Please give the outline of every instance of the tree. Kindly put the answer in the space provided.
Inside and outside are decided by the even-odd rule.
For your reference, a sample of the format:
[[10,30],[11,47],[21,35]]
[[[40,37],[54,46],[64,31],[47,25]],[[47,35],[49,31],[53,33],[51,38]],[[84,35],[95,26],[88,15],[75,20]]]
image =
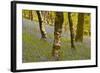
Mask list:
[[33,18],[32,10],[29,10],[29,18],[32,22]]
[[43,29],[43,25],[40,13],[39,11],[36,11],[38,17],[40,30],[41,34],[41,38],[46,40],[46,32],[44,27]]
[[78,16],[78,20],[76,33],[75,41],[78,42],[76,41],[81,42],[83,41],[83,32],[84,28],[83,30],[84,24],[84,13],[79,13]]
[[72,21],[71,14],[69,11],[68,13],[69,25],[70,31],[71,43],[71,48],[75,48],[74,41],[74,34],[73,25]]
[[55,12],[55,19],[54,32],[54,41],[53,45],[52,56],[53,56],[55,60],[59,60],[60,54],[61,42],[60,38],[61,39],[62,28],[63,20],[64,20],[63,13],[61,12]]
[[64,12],[64,17],[63,28],[65,32],[67,31],[67,27],[68,21],[68,12]]

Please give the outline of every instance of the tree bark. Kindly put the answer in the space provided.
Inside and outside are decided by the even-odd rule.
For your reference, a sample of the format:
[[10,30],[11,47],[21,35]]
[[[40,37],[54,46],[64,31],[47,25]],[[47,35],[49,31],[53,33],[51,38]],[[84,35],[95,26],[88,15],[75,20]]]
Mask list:
[[38,17],[40,30],[41,34],[41,38],[46,40],[46,32],[44,27],[43,29],[43,25],[40,13],[39,11],[36,11]]
[[63,17],[63,13],[61,12],[55,12],[55,19],[54,32],[54,41],[53,46],[52,55],[55,60],[59,60],[60,56],[60,51],[61,45],[61,41],[60,38],[61,40],[62,27],[63,22],[64,18]]
[[71,48],[75,48],[74,42],[74,38],[73,25],[71,15],[71,13],[69,11],[68,13],[69,25],[70,31],[71,43]]
[[77,42],[82,42],[83,40],[83,32],[84,28],[83,30],[84,24],[84,14],[83,13],[79,13],[78,15],[78,19],[77,28],[75,40]]

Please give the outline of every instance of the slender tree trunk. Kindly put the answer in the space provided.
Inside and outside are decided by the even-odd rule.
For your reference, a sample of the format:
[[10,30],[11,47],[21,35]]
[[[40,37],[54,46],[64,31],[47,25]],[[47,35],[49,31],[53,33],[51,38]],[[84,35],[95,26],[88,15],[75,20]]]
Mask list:
[[55,23],[54,28],[55,26],[54,31],[54,41],[53,46],[52,55],[55,60],[59,60],[60,54],[61,42],[60,38],[61,40],[62,27],[63,22],[64,18],[63,17],[63,13],[61,12],[56,12],[55,15]]
[[29,14],[29,18],[32,22],[33,18],[32,9],[31,11],[30,9]]
[[75,40],[76,42],[79,41],[77,42],[82,42],[83,40],[83,32],[84,28],[83,30],[84,24],[84,14],[83,13],[79,13],[78,15],[78,19],[77,28]]
[[43,25],[40,13],[39,11],[36,11],[38,17],[40,30],[41,34],[41,38],[45,39],[46,41],[46,32],[44,27],[43,29]]
[[71,15],[71,13],[69,11],[68,13],[69,25],[70,31],[71,43],[71,48],[75,48],[74,42],[74,38],[73,25]]

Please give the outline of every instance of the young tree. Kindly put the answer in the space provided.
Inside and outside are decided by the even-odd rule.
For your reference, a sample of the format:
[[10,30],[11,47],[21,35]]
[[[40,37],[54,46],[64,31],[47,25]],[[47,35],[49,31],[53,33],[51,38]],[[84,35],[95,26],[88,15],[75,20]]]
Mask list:
[[71,13],[69,11],[68,13],[69,25],[70,31],[71,43],[71,48],[75,48],[74,41],[74,33],[73,30],[74,32],[73,28],[73,24],[71,16]]
[[84,13],[79,13],[78,15],[78,19],[77,28],[75,40],[76,42],[79,41],[77,42],[82,42],[83,40],[83,32],[84,28],[83,30],[84,24]]
[[32,22],[33,18],[32,10],[29,10],[29,18]]
[[67,30],[68,18],[68,12],[64,12],[64,18],[63,27],[65,33]]
[[46,32],[44,27],[43,29],[43,25],[40,13],[39,11],[36,11],[38,17],[40,30],[41,34],[41,38],[45,40],[46,40]]
[[54,41],[53,46],[52,55],[55,60],[59,60],[60,53],[61,43],[61,39],[60,41],[61,37],[62,29],[63,19],[64,21],[63,13],[61,12],[55,12],[55,19],[54,32]]

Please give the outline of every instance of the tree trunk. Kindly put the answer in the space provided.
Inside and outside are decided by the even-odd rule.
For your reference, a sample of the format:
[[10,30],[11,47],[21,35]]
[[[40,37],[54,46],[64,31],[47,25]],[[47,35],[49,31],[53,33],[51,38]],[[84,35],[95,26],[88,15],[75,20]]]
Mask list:
[[55,60],[59,60],[60,54],[61,42],[60,38],[61,40],[62,27],[63,22],[64,18],[63,17],[63,13],[61,12],[56,12],[55,15],[55,20],[54,33],[54,41],[53,46],[52,55]]
[[75,48],[74,41],[74,31],[73,33],[74,29],[73,31],[73,25],[72,21],[71,14],[69,11],[68,13],[69,25],[70,31],[71,43],[71,48]]
[[31,11],[30,9],[29,14],[29,18],[32,22],[33,18],[32,9]]
[[75,40],[76,42],[79,41],[77,42],[82,42],[83,40],[83,32],[84,28],[83,30],[84,24],[84,14],[83,13],[79,13],[78,15],[78,19],[77,28]]
[[44,27],[43,29],[43,25],[40,13],[39,11],[36,11],[38,17],[40,30],[41,34],[41,38],[46,40],[46,32]]

